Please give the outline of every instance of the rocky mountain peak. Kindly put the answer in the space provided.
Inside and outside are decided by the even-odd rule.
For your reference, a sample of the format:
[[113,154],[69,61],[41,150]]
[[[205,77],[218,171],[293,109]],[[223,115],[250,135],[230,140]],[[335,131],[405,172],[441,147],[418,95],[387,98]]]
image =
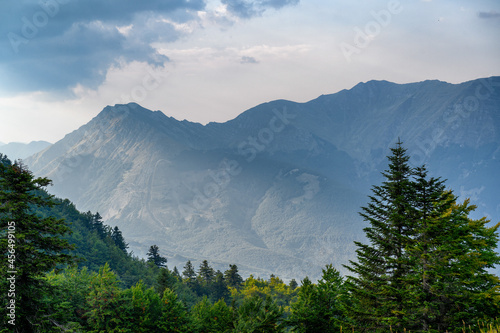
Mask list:
[[455,84],[434,81],[400,84],[383,81],[369,81],[335,94],[325,95],[304,104],[281,100],[260,104],[228,122],[203,125],[168,117],[159,111],[150,111],[134,103],[107,107],[90,122],[26,162],[35,173],[54,179],[54,194],[71,199],[79,209],[99,211],[109,225],[118,225],[136,255],[144,255],[151,244],[157,244],[169,258],[169,265],[180,267],[189,259],[194,262],[209,258],[214,261],[214,267],[224,270],[228,263],[236,263],[241,270],[266,276],[273,273],[285,278],[317,277],[326,263],[333,263],[339,270],[354,254],[353,240],[362,240],[364,224],[357,213],[365,203],[370,186],[379,182],[380,173],[387,165],[386,156],[399,138],[403,141],[415,166],[426,163],[432,174],[449,179],[448,185],[463,198],[470,197],[478,207],[479,213],[500,220],[499,192],[500,148],[500,77]]

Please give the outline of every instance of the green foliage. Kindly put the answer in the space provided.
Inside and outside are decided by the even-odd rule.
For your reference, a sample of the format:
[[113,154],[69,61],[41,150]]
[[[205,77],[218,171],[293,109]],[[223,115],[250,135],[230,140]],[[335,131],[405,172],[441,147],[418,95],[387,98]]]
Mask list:
[[142,281],[133,286],[121,292],[119,296],[119,301],[120,305],[117,310],[116,316],[120,321],[120,331],[125,332],[144,333],[156,331],[161,321],[162,302],[159,295],[152,287],[147,289]]
[[256,332],[266,333],[285,332],[285,327],[282,321],[282,316],[284,311],[269,295],[264,299],[258,296],[254,296],[245,299],[238,309],[237,314],[237,318],[235,324],[235,332]]
[[291,313],[287,321],[292,328],[292,332],[300,332],[304,333],[311,332],[339,332],[342,325],[346,320],[344,313],[344,306],[347,296],[344,288],[343,279],[338,271],[334,269],[330,264],[323,271],[322,279],[319,280],[317,285],[312,284],[307,277],[302,281],[302,285],[299,290],[296,301],[291,303]]
[[411,265],[406,254],[405,249],[415,232],[411,217],[410,203],[412,199],[411,182],[411,169],[408,163],[409,158],[400,141],[396,148],[391,149],[393,154],[389,157],[389,169],[382,174],[386,179],[381,186],[373,186],[373,194],[367,207],[363,207],[361,216],[371,225],[364,229],[369,245],[356,242],[358,262],[350,262],[351,266],[346,267],[356,275],[347,280],[347,286],[356,302],[351,308],[351,316],[356,318],[364,325],[374,327],[379,326],[387,329],[391,326],[400,329],[406,315],[407,301],[405,286],[405,278],[411,270]]
[[159,251],[159,247],[156,245],[152,245],[149,250],[147,254],[148,260],[147,258],[147,262],[153,263],[155,265],[160,268],[165,267],[167,262],[166,258],[160,255]]
[[233,265],[229,265],[230,268],[224,272],[224,278],[226,281],[228,286],[233,288],[237,288],[238,289],[241,285],[243,281],[243,278],[239,275],[237,265]]
[[177,284],[180,282],[176,275],[165,267],[161,269],[159,274],[157,278],[156,288],[159,294],[163,294],[164,290],[168,288],[168,289],[175,290]]
[[206,296],[191,309],[191,319],[195,333],[196,332],[215,333],[232,332],[233,326],[233,311],[222,299],[213,304],[209,301]]
[[261,278],[254,278],[252,275],[244,281],[240,289],[233,288],[229,288],[231,292],[231,296],[236,302],[240,303],[245,299],[257,296],[264,299],[269,296],[278,303],[277,304],[283,307],[289,305],[292,298],[296,295],[296,291],[291,288],[287,285],[278,277],[272,277],[267,281]]
[[190,260],[189,260],[184,267],[183,276],[185,280],[191,281],[195,279],[196,275],[192,264]]
[[[439,178],[428,178],[425,167],[411,168],[403,146],[399,142],[389,158],[389,169],[383,174],[386,179],[381,186],[374,186],[370,201],[361,214],[370,225],[365,230],[369,244],[356,243],[358,260],[348,267],[354,274],[345,281],[331,264],[326,266],[321,279],[315,285],[306,277],[299,288],[293,279],[288,285],[273,275],[267,280],[250,276],[244,281],[233,264],[224,273],[214,270],[204,259],[196,273],[191,261],[186,262],[182,278],[176,267],[172,272],[165,267],[166,259],[160,256],[158,247],[153,245],[148,253],[148,263],[127,253],[128,246],[119,229],[106,226],[99,213],[79,213],[69,200],[55,199],[43,189],[51,182],[44,178],[36,178],[20,163],[13,164],[0,153],[0,248],[5,258],[0,264],[3,271],[9,271],[9,264],[16,266],[16,332],[327,332],[356,331],[379,332],[401,332],[406,330],[425,332],[497,332],[500,313],[500,279],[487,271],[500,262],[496,249],[500,224],[488,227],[489,220],[469,218],[475,207],[467,200],[459,204],[456,197]],[[12,327],[5,323],[9,280],[3,279],[0,284],[4,318],[0,332],[10,332]],[[15,225],[15,260],[9,261],[9,236],[9,227],[13,221]],[[64,266],[72,261],[75,255],[79,257],[78,266]]]
[[[45,301],[45,296],[51,294],[51,287],[44,278],[44,274],[59,265],[69,263],[74,259],[68,252],[73,247],[62,237],[71,231],[64,220],[51,217],[40,217],[35,210],[40,207],[52,207],[54,203],[53,197],[47,194],[43,194],[42,190],[52,182],[46,178],[35,178],[31,172],[21,163],[10,164],[9,160],[0,155],[0,222],[0,252],[2,256],[0,263],[0,268],[4,275],[0,287],[2,326],[13,328],[17,332],[30,332],[40,329],[44,329],[48,323],[46,314],[50,312]],[[7,304],[16,310],[7,315]]]
[[162,304],[161,316],[160,321],[158,327],[165,332],[177,332],[182,333],[186,332],[190,330],[190,324],[187,310],[182,302],[178,300],[178,298],[175,292],[169,289],[166,289],[161,300]]
[[[70,253],[79,258],[78,265],[79,268],[87,267],[91,271],[97,271],[107,263],[114,272],[118,275],[120,286],[125,287],[129,287],[136,284],[139,280],[143,280],[146,285],[153,286],[156,280],[156,276],[159,272],[158,268],[147,264],[144,260],[134,257],[125,251],[116,244],[116,235],[121,233],[117,227],[112,229],[102,223],[102,231],[98,231],[95,222],[101,220],[97,213],[93,215],[91,212],[83,213],[79,212],[72,203],[68,200],[55,199],[55,205],[52,207],[38,208],[37,212],[40,216],[47,217],[53,217],[59,219],[63,218],[67,221],[72,232],[71,234],[64,237],[70,244],[74,244],[75,248]],[[115,233],[115,239],[112,238]]]
[[461,323],[474,328],[478,319],[499,316],[500,279],[486,271],[500,262],[500,258],[495,251],[498,240],[497,232],[500,224],[488,228],[486,218],[472,220],[468,216],[475,208],[466,200],[463,204],[456,203],[457,197],[450,191],[445,190],[444,182],[435,178],[428,179],[425,167],[410,168],[405,151],[399,142],[397,147],[393,149],[388,171],[383,174],[386,179],[381,186],[374,186],[370,202],[361,215],[371,224],[365,231],[370,244],[356,243],[358,262],[351,262],[349,269],[356,275],[349,278],[346,283],[352,302],[347,308],[352,321],[368,329],[383,332],[390,330],[399,331],[406,329],[414,331],[419,330],[427,332],[462,332]]
[[298,286],[298,284],[295,279],[293,279],[289,282],[289,286],[291,290],[295,290]]
[[126,243],[121,231],[119,230],[118,226],[115,226],[111,234],[111,238],[114,242],[116,246],[126,253],[127,253],[128,244]]
[[209,266],[208,261],[204,259],[200,265],[198,272],[198,278],[202,284],[210,284],[213,280],[215,276],[215,272],[213,268]]
[[111,271],[108,264],[107,264],[100,269],[98,274],[91,279],[90,286],[90,291],[87,297],[88,308],[89,310],[87,314],[89,326],[91,328],[91,332],[116,332],[119,327],[120,327],[121,321],[117,316],[119,306],[118,295],[120,291],[118,285],[118,279],[115,273]]
[[87,300],[92,288],[92,282],[96,279],[97,273],[88,271],[86,267],[80,270],[75,267],[70,267],[59,273],[52,271],[46,276],[47,281],[50,285],[54,286],[51,300],[53,304],[54,313],[51,318],[60,325],[68,326],[68,324],[74,327],[82,327],[86,325],[87,318],[86,315],[88,311]]

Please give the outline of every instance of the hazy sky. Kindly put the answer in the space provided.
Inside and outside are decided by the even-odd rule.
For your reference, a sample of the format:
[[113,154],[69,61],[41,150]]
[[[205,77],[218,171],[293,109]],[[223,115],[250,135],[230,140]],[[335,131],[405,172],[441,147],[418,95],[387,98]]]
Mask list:
[[453,83],[500,74],[500,0],[359,1],[351,0],[70,0],[1,0],[0,5],[0,142],[43,140],[54,142],[89,121],[107,105],[134,102],[176,118],[205,123],[212,121],[222,122],[231,119],[252,106],[275,99],[286,99],[303,102],[374,79],[382,79],[400,83],[437,79]]

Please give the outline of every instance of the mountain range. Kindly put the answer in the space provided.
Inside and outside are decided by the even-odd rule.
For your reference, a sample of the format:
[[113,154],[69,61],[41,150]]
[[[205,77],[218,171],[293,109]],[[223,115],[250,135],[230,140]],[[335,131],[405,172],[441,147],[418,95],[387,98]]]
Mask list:
[[35,174],[53,179],[52,193],[73,201],[80,210],[98,211],[110,226],[118,225],[135,254],[144,256],[151,245],[156,244],[169,261],[168,265],[181,268],[188,259],[197,262],[208,258],[213,266],[225,271],[230,263],[237,264],[243,275],[252,273],[263,277],[273,273],[285,279],[319,278],[323,267],[330,263],[344,273],[342,265],[355,258],[354,240],[363,240],[365,223],[358,213],[367,202],[371,186],[382,182],[381,172],[387,167],[387,155],[398,140],[403,141],[414,166],[426,164],[432,176],[442,176],[461,199],[469,197],[478,208],[475,214],[488,217],[497,222],[500,218],[500,76],[453,84],[435,80],[406,84],[398,84],[385,81],[370,81],[330,95],[323,95],[306,103],[278,100],[259,105],[224,123],[201,124],[177,120],[159,111],[148,110],[134,103],[106,107],[91,121],[25,161]]
[[11,160],[24,159],[46,148],[52,144],[45,141],[33,141],[29,143],[12,142],[7,144],[0,143],[0,152],[8,156]]

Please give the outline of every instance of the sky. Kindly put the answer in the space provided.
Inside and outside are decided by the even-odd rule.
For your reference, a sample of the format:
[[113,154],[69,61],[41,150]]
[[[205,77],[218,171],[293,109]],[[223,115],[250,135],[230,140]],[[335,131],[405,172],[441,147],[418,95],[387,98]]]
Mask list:
[[227,121],[255,105],[278,99],[306,102],[324,94],[330,94],[373,79],[404,83],[435,79],[453,83],[500,75],[500,0],[388,0],[147,0],[1,0],[0,5],[0,143],[42,140],[54,143],[91,120],[107,105],[135,102],[151,110],[160,110],[171,117],[202,123]]

